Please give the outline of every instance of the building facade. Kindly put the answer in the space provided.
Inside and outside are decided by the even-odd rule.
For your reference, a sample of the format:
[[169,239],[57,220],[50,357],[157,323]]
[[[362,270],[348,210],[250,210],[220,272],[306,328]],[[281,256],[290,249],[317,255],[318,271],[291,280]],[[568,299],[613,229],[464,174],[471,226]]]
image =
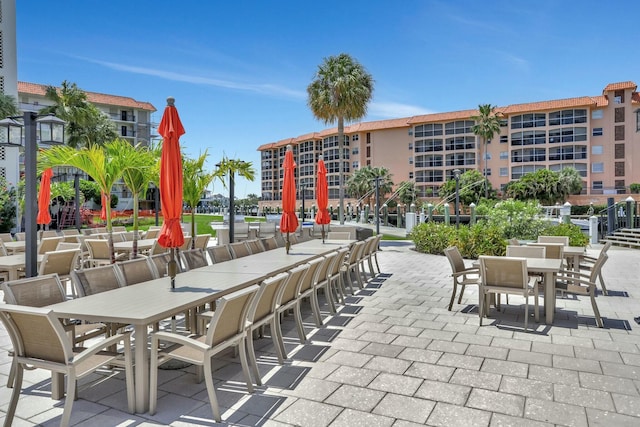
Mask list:
[[[483,141],[472,132],[473,116],[480,114],[476,109],[416,116],[390,120],[358,123],[345,127],[343,166],[347,176],[362,166],[383,167],[389,169],[394,182],[413,181],[419,198],[437,196],[439,188],[452,177],[454,169],[483,171],[486,164],[486,174],[493,187],[501,194],[508,182],[521,178],[524,174],[545,168],[555,171],[568,167],[576,168],[583,180],[582,195],[571,197],[578,203],[604,203],[606,198],[629,193],[630,184],[640,182],[640,95],[633,81],[608,84],[599,95],[504,106],[494,109],[502,117],[500,134],[487,143],[486,163],[482,159],[485,154]],[[262,199],[261,206],[278,206],[281,198],[283,174],[282,164],[286,145],[293,144],[297,167],[296,171],[299,191],[304,188],[306,198],[314,198],[317,161],[322,154],[327,166],[330,204],[337,206],[338,192],[338,144],[337,127],[260,146]],[[351,198],[351,204],[360,202]]]
[[[0,90],[3,94],[11,96],[17,100],[18,96],[17,71],[17,51],[16,28],[16,4],[15,0],[4,0],[0,2]],[[17,160],[19,156],[19,148],[15,147],[0,146],[0,176],[6,179],[10,187],[17,186],[20,176],[20,169]]]

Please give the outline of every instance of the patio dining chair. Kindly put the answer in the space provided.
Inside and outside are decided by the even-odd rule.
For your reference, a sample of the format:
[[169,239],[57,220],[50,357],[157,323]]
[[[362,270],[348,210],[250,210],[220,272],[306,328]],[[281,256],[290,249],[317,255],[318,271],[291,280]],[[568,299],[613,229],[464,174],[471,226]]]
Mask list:
[[538,244],[539,243],[559,243],[564,245],[565,246],[569,246],[569,242],[570,240],[568,236],[548,236],[540,235],[537,239]]
[[456,295],[458,285],[461,287],[458,299],[458,304],[461,303],[465,288],[469,285],[479,285],[480,279],[479,275],[480,271],[478,267],[466,266],[461,254],[456,246],[451,246],[443,250],[450,264],[452,270],[453,284],[452,294],[448,308],[451,312]]
[[229,249],[229,245],[220,245],[218,246],[214,246],[207,248],[207,251],[211,260],[214,264],[226,261],[233,259],[233,257]]
[[[168,332],[157,332],[152,334],[151,343],[150,384],[149,413],[155,415],[157,407],[158,366],[172,359],[176,359],[196,365],[196,377],[200,383],[204,377],[214,420],[221,423],[221,415],[213,382],[212,361],[213,356],[231,347],[239,347],[239,354],[243,373],[249,393],[253,393],[253,386],[250,375],[246,349],[247,323],[247,311],[254,297],[260,288],[256,284],[221,297],[216,300],[216,307],[207,331],[205,335],[197,335],[185,336]],[[166,343],[164,347],[160,348],[160,342]]]
[[207,248],[211,235],[209,234],[199,234],[195,236],[195,240],[194,245],[195,245],[195,249],[202,249],[203,251]]
[[250,250],[252,254],[255,254],[266,251],[262,243],[259,239],[251,239],[246,241],[247,246],[248,245]]
[[[604,244],[598,256],[599,257],[595,257],[587,255],[581,257],[579,268],[581,270],[585,270],[590,271],[593,269],[599,258],[605,256],[612,245],[612,241],[609,241]],[[608,295],[608,293],[602,273],[602,269],[603,263],[598,274],[598,279],[602,288],[603,295]],[[604,259],[606,263],[608,257]]]
[[76,269],[81,252],[77,247],[76,249],[58,250],[45,253],[42,260],[39,264],[38,269],[38,275],[57,274],[61,281],[69,285],[70,292],[75,298],[75,289],[71,280],[71,273]]
[[348,256],[341,269],[344,277],[344,283],[348,284],[352,294],[355,294],[353,286],[354,279],[351,275],[355,275],[355,281],[360,289],[364,289],[364,284],[360,269],[360,263],[361,263],[365,247],[365,241],[357,241],[352,246],[348,254]]
[[[279,317],[287,310],[294,308],[298,300],[298,294],[297,292],[302,281],[309,270],[310,264],[304,264],[294,268],[289,271],[289,277],[280,289],[278,297],[277,315]],[[306,337],[301,319],[296,314],[295,319],[298,336],[301,343],[306,342]],[[285,359],[288,357],[285,349],[283,339],[279,343],[281,349],[281,353]],[[278,336],[283,337],[280,320],[277,322]]]
[[183,245],[179,247],[180,251],[185,251],[191,249],[192,249],[192,236],[184,236],[184,241]]
[[329,240],[351,240],[351,232],[346,232],[332,231],[327,233],[326,239]]
[[[66,398],[60,425],[65,427],[70,424],[71,411],[76,395],[77,381],[82,378],[111,363],[117,362],[124,356],[124,364],[129,413],[134,413],[135,402],[132,359],[129,333],[119,334],[105,339],[87,349],[75,348],[74,344],[68,337],[60,321],[51,309],[9,305],[1,305],[0,310],[0,318],[10,336],[13,346],[13,364],[15,368],[15,381],[5,420],[5,425],[11,425],[14,418],[22,386],[24,368],[34,369],[41,368],[56,373],[65,375],[67,380]],[[112,347],[123,342],[124,354],[108,351]]]
[[487,315],[489,302],[488,296],[491,294],[516,294],[525,297],[525,309],[524,330],[528,329],[529,297],[533,295],[535,308],[534,317],[537,323],[539,320],[539,306],[538,279],[534,277],[529,277],[527,271],[526,258],[490,256],[479,256],[480,265],[481,279],[479,289],[479,306],[480,326],[482,326],[482,320]]
[[40,240],[38,247],[38,254],[43,254],[47,252],[55,251],[59,243],[64,238],[60,237],[48,237]]
[[251,252],[248,245],[247,246],[246,242],[242,241],[243,242],[230,243],[228,246],[232,256],[234,259],[239,258],[245,257],[246,256],[251,255]]
[[12,237],[11,233],[0,233],[0,241],[5,242],[10,242],[14,241],[13,236]]
[[[158,254],[149,256],[148,258],[152,265],[155,269],[156,277],[164,277],[168,275],[168,271],[167,268],[168,264],[171,260],[171,254],[168,252]],[[178,273],[182,272],[181,271],[181,267],[182,266],[178,265]]]
[[152,280],[157,278],[156,269],[147,258],[139,258],[131,260],[121,261],[116,263],[126,286],[134,285],[143,282]]
[[270,236],[272,237],[260,238],[260,240],[263,246],[266,251],[276,249],[278,248],[277,240],[276,240],[275,236]]
[[[111,252],[109,248],[108,240],[102,239],[84,239],[84,242],[87,248],[88,256],[85,262],[91,267],[95,267],[108,264],[111,264]],[[124,259],[128,256],[124,253],[116,253],[115,254],[116,261]]]
[[334,251],[324,256],[325,262],[318,270],[315,282],[313,285],[313,291],[311,295],[311,303],[312,303],[316,326],[321,327],[323,323],[320,310],[318,294],[319,290],[322,289],[324,293],[327,303],[332,313],[335,313],[335,306],[332,299],[332,291],[330,287],[331,275],[331,270],[335,263],[339,262],[338,251]]
[[198,248],[185,251],[181,251],[180,254],[184,271],[188,271],[197,268],[204,267],[208,265],[208,263],[205,252],[201,249]]
[[125,285],[116,264],[110,264],[104,266],[72,271],[71,276],[79,298],[119,288]]
[[159,228],[155,229],[149,228],[145,234],[144,235],[144,239],[157,239],[158,236],[160,232],[160,230]]

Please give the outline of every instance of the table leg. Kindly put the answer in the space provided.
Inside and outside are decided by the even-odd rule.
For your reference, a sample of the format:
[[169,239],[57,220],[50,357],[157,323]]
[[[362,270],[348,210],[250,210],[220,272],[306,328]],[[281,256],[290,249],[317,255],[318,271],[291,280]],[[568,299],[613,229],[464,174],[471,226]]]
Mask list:
[[545,309],[545,323],[549,325],[553,323],[554,318],[555,306],[555,289],[554,276],[553,272],[544,272],[545,288],[545,293],[544,297]]
[[19,279],[18,278],[18,268],[12,268],[8,269],[9,276],[9,280],[11,281]]
[[134,360],[135,382],[135,393],[136,413],[144,413],[148,411],[149,406],[149,351],[147,343],[148,339],[147,325],[135,325],[135,341]]
[[52,372],[51,393],[51,398],[55,400],[60,400],[64,397],[65,393],[64,386],[64,374],[60,373]]

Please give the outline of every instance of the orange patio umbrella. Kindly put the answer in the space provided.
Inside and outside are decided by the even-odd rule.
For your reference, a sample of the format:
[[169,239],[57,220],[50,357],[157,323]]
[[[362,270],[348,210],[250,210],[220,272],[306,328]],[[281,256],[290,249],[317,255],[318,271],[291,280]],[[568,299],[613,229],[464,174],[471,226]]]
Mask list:
[[50,208],[51,192],[50,186],[53,173],[52,168],[47,168],[42,173],[40,185],[40,191],[38,195],[38,212],[36,220],[36,223],[44,226],[51,222]]
[[287,232],[286,245],[286,253],[289,253],[290,246],[289,233],[297,231],[298,225],[298,219],[295,211],[296,197],[296,189],[294,173],[296,165],[293,158],[292,145],[287,145],[283,166],[284,168],[284,175],[282,197],[282,201],[283,211],[280,223],[280,231],[283,233]]
[[323,244],[325,241],[325,232],[324,225],[330,223],[331,219],[327,208],[328,202],[328,185],[326,176],[327,172],[322,156],[320,156],[318,163],[316,191],[316,197],[318,208],[315,219],[316,223],[322,225],[322,236]]
[[168,267],[168,272],[171,279],[171,287],[175,289],[175,276],[177,272],[176,249],[184,244],[184,237],[180,221],[183,204],[183,177],[182,160],[179,143],[179,139],[185,132],[174,104],[174,97],[167,97],[167,103],[158,130],[163,139],[160,163],[160,180],[159,184],[163,222],[158,239],[158,243],[165,248],[170,248],[171,258]]

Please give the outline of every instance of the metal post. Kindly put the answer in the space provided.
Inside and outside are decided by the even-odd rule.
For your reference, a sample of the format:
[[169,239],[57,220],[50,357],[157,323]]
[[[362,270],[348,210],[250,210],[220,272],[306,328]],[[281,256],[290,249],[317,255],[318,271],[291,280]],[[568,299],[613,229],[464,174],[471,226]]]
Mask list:
[[[301,199],[302,204],[301,209],[302,209],[301,216],[301,222],[302,223],[304,222],[305,218],[305,188],[306,188],[305,184],[301,184]],[[302,228],[302,224],[301,224],[301,230]]]
[[79,174],[77,171],[74,175],[75,200],[75,207],[74,205],[75,213],[75,222],[77,230],[80,231],[81,227],[80,204],[80,193]]
[[154,203],[155,219],[155,225],[158,226],[159,224],[159,208],[160,210],[159,201],[159,189],[160,188],[156,187],[153,190]]
[[235,213],[234,192],[235,180],[235,176],[234,178],[235,173],[233,170],[229,170],[229,204],[229,238],[231,243],[235,242],[234,241],[234,231]]
[[25,241],[25,261],[26,277],[35,277],[37,274],[37,192],[36,186],[37,176],[37,151],[36,128],[36,112],[24,112],[25,142]]
[[453,171],[455,182],[455,204],[454,208],[456,217],[456,227],[458,230],[459,226],[460,219],[459,204],[460,203],[459,196],[459,183],[460,175],[461,171],[458,169],[453,170]]
[[376,234],[379,235],[380,233],[380,225],[379,208],[380,204],[379,195],[379,186],[380,178],[376,176],[375,181],[376,202],[375,206],[376,206],[375,216],[376,220]]

